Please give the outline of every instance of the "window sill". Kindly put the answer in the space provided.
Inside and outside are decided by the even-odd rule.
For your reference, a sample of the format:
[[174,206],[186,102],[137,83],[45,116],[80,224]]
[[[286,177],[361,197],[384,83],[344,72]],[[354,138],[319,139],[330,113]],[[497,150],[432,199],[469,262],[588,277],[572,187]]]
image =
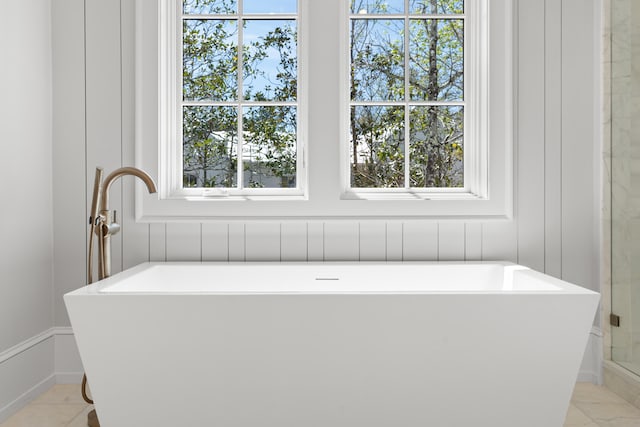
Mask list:
[[329,221],[334,220],[440,220],[444,219],[467,220],[507,220],[511,218],[511,197],[480,198],[471,194],[441,194],[432,198],[397,195],[394,199],[354,198],[347,199],[318,197],[312,200],[302,196],[263,196],[197,197],[162,199],[148,193],[141,186],[136,193],[136,219],[141,222],[226,222],[302,220],[302,221],[315,220]]
[[341,200],[372,200],[383,201],[387,200],[391,201],[412,200],[434,201],[443,200],[482,200],[483,197],[464,189],[444,189],[441,191],[420,191],[404,190],[391,192],[387,192],[371,190],[352,190],[346,191],[341,195]]

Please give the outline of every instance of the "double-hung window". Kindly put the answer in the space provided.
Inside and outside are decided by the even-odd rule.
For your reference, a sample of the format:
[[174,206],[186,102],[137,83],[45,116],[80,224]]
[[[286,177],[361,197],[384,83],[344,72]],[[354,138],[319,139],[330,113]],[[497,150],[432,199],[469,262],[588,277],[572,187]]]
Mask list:
[[297,7],[296,0],[265,1],[261,0],[183,0],[180,13],[182,37],[177,65],[181,69],[178,78],[180,109],[179,126],[175,141],[182,152],[175,161],[181,161],[183,193],[196,195],[201,192],[188,189],[218,188],[222,194],[238,195],[249,194],[279,194],[265,189],[300,189],[298,174],[300,167],[298,127]]
[[508,217],[511,209],[512,8],[507,0],[137,0],[137,127],[137,165],[158,175],[160,198],[138,193],[138,217],[151,221],[172,218],[266,219],[293,218],[349,218]]
[[349,23],[350,95],[349,131],[351,163],[350,184],[352,188],[392,189],[456,189],[465,187],[464,137],[465,121],[465,12],[463,0],[351,0]]

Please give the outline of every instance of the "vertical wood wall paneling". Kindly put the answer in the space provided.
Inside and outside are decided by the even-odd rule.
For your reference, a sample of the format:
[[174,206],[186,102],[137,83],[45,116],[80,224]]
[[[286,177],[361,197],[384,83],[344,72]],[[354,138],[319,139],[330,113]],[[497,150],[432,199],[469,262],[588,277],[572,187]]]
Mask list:
[[[120,0],[121,8],[121,16],[122,82],[122,148],[123,165],[129,166],[135,165],[135,78],[135,19],[134,13],[135,3],[127,0]],[[123,199],[122,214],[119,220],[122,226],[122,248],[123,270],[149,260],[150,255],[149,240],[149,224],[135,222],[135,185],[143,185],[136,179],[128,176],[123,183]],[[158,177],[153,177],[156,183]]]
[[201,224],[197,223],[166,223],[166,251],[167,261],[202,261]]
[[[518,247],[517,225],[517,219],[510,221],[503,221],[487,222],[482,224],[482,261],[508,261],[518,263],[517,251]],[[516,210],[515,215],[518,214]]]
[[52,108],[53,120],[53,179],[54,283],[54,308],[55,326],[70,326],[62,295],[87,283],[86,266],[88,227],[88,209],[86,204],[85,153],[84,42],[84,0],[79,0],[52,2],[52,30],[53,84]]
[[280,223],[271,221],[272,222],[250,222],[245,225],[245,261],[280,261],[281,251],[281,236]]
[[325,261],[359,261],[359,223],[354,221],[327,221],[324,226],[324,257]]
[[[520,47],[533,55],[536,63],[520,63],[520,117],[537,118],[520,123],[514,168],[517,172],[515,221],[470,222],[462,226],[463,250],[461,255],[461,227],[453,223],[439,227],[435,222],[389,220],[384,224],[385,256],[387,260],[415,260],[456,258],[519,261],[539,267],[541,263],[548,273],[558,275],[565,268],[565,278],[584,281],[584,273],[572,273],[592,261],[586,254],[592,250],[593,197],[588,183],[592,183],[592,126],[584,126],[585,117],[592,117],[591,93],[584,89],[592,86],[592,52],[586,52],[590,48],[592,17],[574,11],[585,11],[582,0],[536,0],[531,2],[519,2],[520,16],[535,15],[535,19],[520,20]],[[54,160],[61,175],[66,163],[76,165],[75,157],[82,158],[87,170],[82,175],[83,206],[89,207],[95,166],[103,166],[106,173],[133,160],[131,88],[133,84],[132,47],[132,17],[129,2],[86,0],[86,8],[86,99],[80,76],[75,85],[86,105],[86,146],[69,147],[64,160]],[[119,235],[114,239],[114,272],[119,268],[115,264],[123,258],[125,268],[145,258],[158,261],[169,259],[213,259],[241,261],[266,256],[254,243],[261,245],[261,224],[250,225],[246,236],[244,223],[192,225],[160,224],[140,225],[133,223],[133,185],[127,177],[122,207],[119,184],[110,192],[111,206],[123,213],[123,246],[118,245]],[[319,221],[282,223],[280,233],[280,256],[282,260],[367,259],[381,256],[382,224],[352,221],[325,223]],[[56,275],[56,295],[64,293],[60,279]],[[64,270],[67,261],[56,260],[56,271]],[[541,45],[541,19],[544,23],[544,46]],[[268,241],[274,241],[275,235],[269,233]],[[536,187],[536,182],[544,182],[543,188]]]
[[245,224],[237,222],[233,222],[229,224],[229,234],[228,238],[229,256],[229,261],[245,261],[246,250],[245,245]]
[[402,261],[403,257],[403,222],[395,220],[397,221],[386,221],[386,261]]
[[465,223],[456,221],[452,222],[445,221],[438,224],[438,261],[460,261],[465,259]]
[[408,221],[403,224],[403,261],[420,261],[425,260],[436,261],[438,258],[438,226],[437,222],[429,221],[419,221]]
[[[504,260],[517,262],[518,237],[517,232],[518,208],[517,202],[518,176],[518,142],[515,134],[507,135],[503,127],[505,118],[495,115],[489,115],[490,127],[498,137],[503,137],[513,141],[512,157],[513,165],[513,221],[490,221],[483,223],[482,232],[482,252],[483,260]],[[502,81],[497,80],[495,74],[489,74],[490,83],[496,92],[496,96],[507,96],[508,92]],[[512,40],[513,46],[517,49],[518,31],[517,25],[518,17],[518,1],[513,1],[514,12],[514,34]],[[499,40],[504,40],[504,34],[497,33],[495,26],[489,26],[490,37]],[[518,83],[519,72],[515,55],[512,62],[514,69],[514,86]],[[494,153],[493,161],[506,161],[506,153]],[[514,95],[517,96],[517,87],[513,87]],[[517,123],[514,123],[513,133],[517,130]],[[513,115],[514,121],[517,117],[515,110]],[[516,55],[515,48],[513,54]]]
[[281,222],[281,252],[280,256],[282,262],[291,261],[306,261],[308,248],[307,245],[307,223],[302,221]]
[[544,177],[545,199],[545,272],[559,278],[562,274],[562,208],[561,176],[562,164],[562,22],[562,2],[557,0],[545,0],[545,156],[545,173]]
[[545,112],[545,0],[528,0],[519,2],[518,70],[519,68],[517,113],[518,167],[519,178],[517,183],[518,223],[518,263],[540,271],[544,270],[545,230],[544,220],[545,216],[545,192],[543,176],[545,172],[545,130],[544,126]]
[[149,261],[162,262],[167,261],[166,244],[166,224],[162,223],[151,223],[149,226]]
[[584,89],[594,87],[593,53],[593,9],[591,1],[577,0],[562,0],[562,18],[563,22],[562,39],[562,179],[562,277],[571,282],[593,289],[598,289],[598,278],[592,277],[591,264],[597,261],[593,258],[595,241],[594,236],[595,228],[592,177],[594,172],[593,161],[594,139],[592,122],[594,107],[594,95],[591,90]]
[[482,223],[478,222],[470,222],[465,224],[465,252],[464,259],[468,261],[478,261],[482,260]]
[[[90,209],[96,166],[104,167],[104,177],[120,166],[122,157],[121,124],[122,104],[120,30],[120,18],[121,14],[119,1],[86,0],[86,135],[87,140],[86,157],[87,211]],[[122,248],[121,244],[122,232],[111,237],[111,271],[113,275],[122,270]],[[109,209],[117,211],[120,218],[122,211],[122,183],[119,179],[112,184],[109,194]]]
[[324,223],[319,221],[311,221],[307,223],[307,253],[308,261],[324,261]]
[[217,222],[211,223],[202,223],[202,261],[229,261],[229,226],[227,223]]
[[375,221],[364,221],[359,224],[359,257],[360,261],[386,261],[387,257],[386,256],[387,249],[386,240],[386,221],[377,220]]

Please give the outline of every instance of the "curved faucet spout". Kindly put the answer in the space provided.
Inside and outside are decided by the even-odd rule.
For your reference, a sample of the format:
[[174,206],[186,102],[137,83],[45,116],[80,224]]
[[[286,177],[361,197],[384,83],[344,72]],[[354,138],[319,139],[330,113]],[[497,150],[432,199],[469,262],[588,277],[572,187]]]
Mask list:
[[156,193],[157,191],[156,186],[152,178],[146,172],[134,167],[122,167],[115,170],[106,177],[103,182],[100,205],[102,210],[108,210],[109,190],[113,181],[123,176],[130,175],[140,178],[147,186],[149,193]]
[[[156,186],[152,178],[145,172],[139,169],[132,167],[122,167],[110,173],[104,180],[101,186],[97,186],[100,197],[98,223],[94,222],[96,233],[98,236],[98,248],[99,252],[98,275],[99,279],[103,279],[110,276],[111,272],[111,263],[110,244],[111,236],[115,234],[120,230],[120,226],[116,221],[115,211],[113,212],[108,208],[110,186],[115,180],[123,176],[131,175],[141,179],[146,185],[150,193],[156,193]],[[100,175],[102,171],[98,168]],[[94,198],[96,197],[94,189]]]

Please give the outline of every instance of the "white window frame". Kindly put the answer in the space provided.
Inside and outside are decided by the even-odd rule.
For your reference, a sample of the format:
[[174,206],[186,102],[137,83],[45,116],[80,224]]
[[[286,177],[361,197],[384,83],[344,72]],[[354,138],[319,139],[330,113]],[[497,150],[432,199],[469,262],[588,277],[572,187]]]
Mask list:
[[[482,28],[483,23],[482,18],[488,6],[488,1],[466,0],[464,14],[446,15],[450,19],[462,19],[464,23],[464,43],[463,47],[464,57],[464,100],[456,102],[441,102],[435,101],[417,102],[409,99],[409,84],[405,77],[405,99],[392,103],[405,109],[404,139],[409,142],[404,144],[405,173],[405,186],[397,188],[356,188],[350,186],[351,164],[348,133],[350,116],[349,108],[354,105],[374,105],[378,103],[366,101],[355,102],[350,99],[349,75],[351,63],[345,60],[343,66],[343,78],[345,83],[341,91],[343,98],[341,102],[346,108],[341,117],[344,130],[342,153],[349,154],[343,157],[342,166],[343,190],[342,199],[359,199],[372,200],[413,198],[433,200],[449,197],[465,198],[470,196],[483,198],[488,195],[487,180],[487,162],[479,161],[479,156],[487,150],[486,125],[481,119],[480,115],[483,110],[481,100],[486,99],[481,92],[487,87],[481,80],[487,76],[483,72],[487,66],[481,53],[486,45],[486,28]],[[409,111],[411,105],[432,106],[453,104],[462,106],[464,110],[463,137],[465,141],[467,133],[475,136],[470,144],[464,144],[463,157],[463,168],[464,186],[459,188],[444,188],[432,187],[428,188],[410,187],[409,177],[410,149],[410,140]],[[416,15],[415,18],[408,14],[374,14],[370,15],[384,20],[393,19],[405,21],[404,28],[408,26],[406,21],[414,19],[443,19],[441,15]],[[405,56],[404,69],[409,71],[409,38],[404,36],[404,46]],[[351,18],[362,19],[363,14],[353,14],[347,9],[348,18],[345,20],[348,25]],[[341,46],[349,48],[348,35],[345,31]],[[340,58],[349,58],[348,50],[344,50]],[[408,9],[409,0],[405,0],[405,8]],[[379,102],[380,106],[391,104],[386,102]],[[470,37],[477,34],[482,37]]]
[[[161,189],[161,198],[170,199],[209,197],[255,197],[259,198],[303,196],[306,185],[306,177],[304,157],[304,127],[299,119],[296,124],[297,137],[296,152],[296,188],[244,188],[242,167],[237,172],[237,182],[241,188],[183,188],[183,150],[182,137],[183,131],[180,111],[185,104],[194,106],[207,104],[197,101],[182,101],[183,85],[182,73],[177,72],[183,56],[182,35],[181,27],[173,27],[161,32],[161,37],[166,41],[167,64],[159,68],[161,83],[169,94],[173,94],[167,105],[160,105],[162,120],[168,126],[175,124],[177,128],[169,127],[164,133],[161,145],[166,144],[163,153],[168,153],[162,160],[166,173],[160,173],[168,182]],[[296,100],[291,102],[266,101],[258,102],[241,99],[219,104],[235,108],[239,106],[238,117],[238,127],[242,126],[242,107],[283,105],[287,104],[296,107],[298,117],[304,117],[304,111],[301,106],[297,95]],[[255,14],[249,15],[230,14],[220,15],[217,19],[241,20],[258,19],[294,19],[299,28],[299,15],[283,14]],[[182,21],[182,1],[170,1],[160,12],[167,15],[161,18],[168,25],[180,25]],[[244,140],[242,131],[238,128],[238,143],[237,148],[240,167],[244,163],[242,159]],[[297,93],[305,86],[304,71],[298,63]],[[242,32],[239,28],[240,36],[238,47],[240,64],[242,64]],[[239,73],[238,94],[242,91],[242,73]],[[175,34],[173,43],[168,39]],[[296,55],[300,55],[299,42]],[[193,19],[198,19],[198,15],[193,15]],[[240,0],[237,7],[242,8]]]
[[140,185],[136,189],[136,218],[143,222],[273,219],[438,219],[449,218],[472,219],[508,219],[512,217],[513,194],[513,54],[514,24],[512,0],[467,0],[466,7],[472,4],[483,5],[477,10],[468,9],[464,32],[477,34],[465,43],[465,179],[465,188],[416,190],[396,189],[349,189],[348,121],[349,117],[348,40],[349,2],[342,0],[299,0],[298,39],[298,77],[303,84],[299,85],[298,106],[299,168],[299,187],[296,192],[266,191],[232,195],[228,192],[212,189],[182,189],[176,173],[182,162],[181,151],[176,143],[179,129],[177,107],[181,90],[176,77],[178,54],[182,43],[175,0],[136,0],[136,165],[158,178],[159,195],[148,195]]

